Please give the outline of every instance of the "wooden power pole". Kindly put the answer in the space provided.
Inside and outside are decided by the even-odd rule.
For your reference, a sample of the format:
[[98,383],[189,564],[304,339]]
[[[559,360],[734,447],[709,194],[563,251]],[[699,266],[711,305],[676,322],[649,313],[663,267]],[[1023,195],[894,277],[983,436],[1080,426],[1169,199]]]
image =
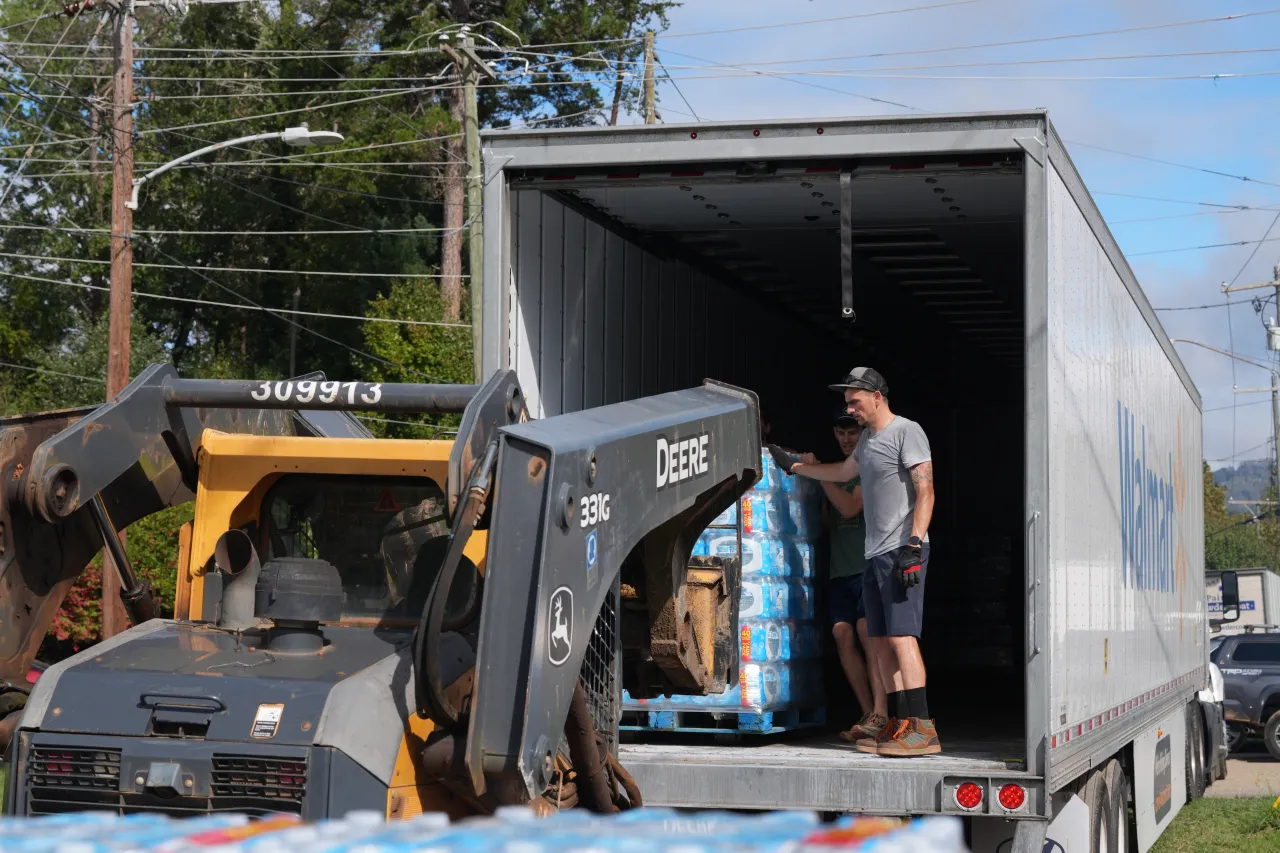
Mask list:
[[[107,377],[107,400],[113,398],[128,384],[130,376],[130,349],[132,262],[131,246],[132,228],[132,213],[125,205],[131,196],[133,180],[132,113],[133,20],[131,0],[121,0],[116,14],[114,40],[114,69],[112,89],[112,117],[113,183],[110,252],[109,339]],[[106,639],[125,629],[128,620],[120,597],[121,581],[109,553],[104,550],[102,577],[102,638]],[[120,537],[123,545],[124,535],[122,530]]]
[[644,123],[653,125],[656,121],[654,66],[655,58],[654,44],[655,34],[652,30],[645,32],[644,42],[643,102],[644,108]]
[[500,79],[491,67],[475,52],[473,40],[470,35],[463,34],[458,40],[456,49],[442,41],[441,46],[459,66],[463,79],[463,123],[467,169],[466,184],[466,206],[469,255],[469,278],[473,334],[473,360],[474,382],[482,382],[481,363],[483,288],[483,193],[482,160],[478,129],[478,82],[481,74],[494,81]]

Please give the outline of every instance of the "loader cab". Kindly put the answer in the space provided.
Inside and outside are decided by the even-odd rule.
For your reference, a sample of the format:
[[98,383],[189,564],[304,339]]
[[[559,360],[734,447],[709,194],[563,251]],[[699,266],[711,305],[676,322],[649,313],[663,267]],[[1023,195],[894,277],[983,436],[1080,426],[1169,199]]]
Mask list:
[[[353,438],[276,437],[228,434],[210,430],[204,436],[194,519],[182,530],[175,617],[196,622],[216,621],[227,574],[219,570],[215,556],[219,539],[229,531],[245,531],[261,562],[293,558],[325,561],[336,569],[342,585],[341,625],[410,630],[416,625],[449,534],[444,486],[452,442]],[[483,530],[471,538],[465,555],[482,572],[486,539]]]

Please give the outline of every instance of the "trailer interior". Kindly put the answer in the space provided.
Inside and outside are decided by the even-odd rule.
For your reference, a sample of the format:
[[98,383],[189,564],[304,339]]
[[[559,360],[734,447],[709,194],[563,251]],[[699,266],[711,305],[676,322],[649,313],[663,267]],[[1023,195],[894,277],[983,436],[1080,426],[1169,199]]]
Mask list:
[[[886,377],[892,409],[921,423],[933,446],[936,494],[922,649],[928,672],[930,709],[937,723],[943,754],[921,759],[946,772],[1007,772],[1025,769],[1024,510],[1024,340],[1024,182],[1022,156],[1007,153],[845,162],[740,162],[565,172],[511,172],[517,288],[536,276],[557,275],[547,264],[546,242],[562,238],[545,227],[546,211],[595,223],[646,257],[687,266],[729,289],[736,307],[708,302],[686,308],[709,316],[675,321],[708,348],[708,376],[756,390],[776,442],[833,461],[840,456],[829,426],[841,398],[827,387],[856,365],[872,365]],[[774,737],[743,736],[730,743],[712,736],[628,734],[623,740],[624,761],[643,783],[647,763],[735,767],[735,802],[777,807],[778,793],[752,781],[745,768],[903,766],[903,761],[862,755],[836,737],[860,716],[841,672],[821,605],[828,718],[827,726]],[[841,170],[850,170],[853,319],[842,316]],[[702,380],[678,369],[637,380],[662,392]],[[690,805],[721,805],[693,776],[681,796]],[[631,335],[644,324],[628,310],[625,325],[604,334]],[[628,291],[648,280],[639,268],[624,275]],[[547,401],[546,414],[576,405],[562,392],[560,401]],[[559,262],[567,269],[578,247],[565,240]],[[540,270],[530,269],[531,241],[542,246]],[[539,205],[544,213],[535,231],[527,212]],[[650,391],[646,388],[605,389],[606,396]],[[567,325],[572,311],[565,296],[559,321]],[[545,359],[540,366],[544,387],[552,370]],[[634,298],[638,316],[647,304],[643,293]],[[530,312],[556,311],[545,299]],[[644,343],[649,359],[662,355]]]

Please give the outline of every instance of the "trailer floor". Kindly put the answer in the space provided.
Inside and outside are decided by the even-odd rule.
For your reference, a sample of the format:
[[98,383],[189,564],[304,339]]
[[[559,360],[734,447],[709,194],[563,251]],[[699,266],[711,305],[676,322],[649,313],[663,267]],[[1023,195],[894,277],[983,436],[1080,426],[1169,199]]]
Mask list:
[[619,752],[620,761],[636,779],[646,804],[703,808],[775,809],[794,808],[827,811],[867,811],[908,814],[939,811],[944,781],[957,776],[1008,779],[1025,775],[1024,743],[1021,734],[980,735],[960,729],[939,732],[943,753],[906,759],[868,755],[841,741],[835,732],[799,737],[742,737],[738,743],[717,743],[712,737],[644,734],[624,737]]

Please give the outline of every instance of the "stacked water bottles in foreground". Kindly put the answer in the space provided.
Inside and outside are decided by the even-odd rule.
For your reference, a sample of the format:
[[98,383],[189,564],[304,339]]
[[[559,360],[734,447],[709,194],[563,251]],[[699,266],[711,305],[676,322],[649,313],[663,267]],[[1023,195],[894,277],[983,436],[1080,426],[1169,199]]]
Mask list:
[[606,817],[575,809],[538,819],[529,808],[501,808],[493,817],[471,818],[452,823],[444,814],[429,813],[401,822],[387,823],[379,812],[354,812],[341,819],[309,824],[290,816],[249,822],[245,816],[232,815],[179,819],[150,814],[122,817],[101,813],[68,814],[49,817],[0,819],[0,849],[7,853],[751,853],[817,853],[834,849],[871,853],[966,853],[960,821],[954,817],[931,817],[906,823],[893,819],[851,817],[823,825],[814,813],[790,812],[745,815],[722,812],[680,813],[670,809],[643,808]]
[[[784,473],[767,452],[762,453],[762,477],[753,489],[712,523],[700,536],[693,555],[733,556],[738,553],[738,526],[741,521],[741,594],[739,612],[740,683],[722,694],[703,696],[678,695],[656,700],[637,701],[624,694],[624,710],[666,712],[736,709],[756,714],[804,709],[819,712],[824,703],[820,661],[822,646],[814,601],[817,546],[821,536],[821,491],[812,480]],[[776,712],[765,731],[778,731],[803,722],[796,713],[780,717]],[[803,723],[822,722],[809,714]],[[684,728],[653,723],[654,728]],[[741,727],[748,730],[761,728],[750,724]]]

